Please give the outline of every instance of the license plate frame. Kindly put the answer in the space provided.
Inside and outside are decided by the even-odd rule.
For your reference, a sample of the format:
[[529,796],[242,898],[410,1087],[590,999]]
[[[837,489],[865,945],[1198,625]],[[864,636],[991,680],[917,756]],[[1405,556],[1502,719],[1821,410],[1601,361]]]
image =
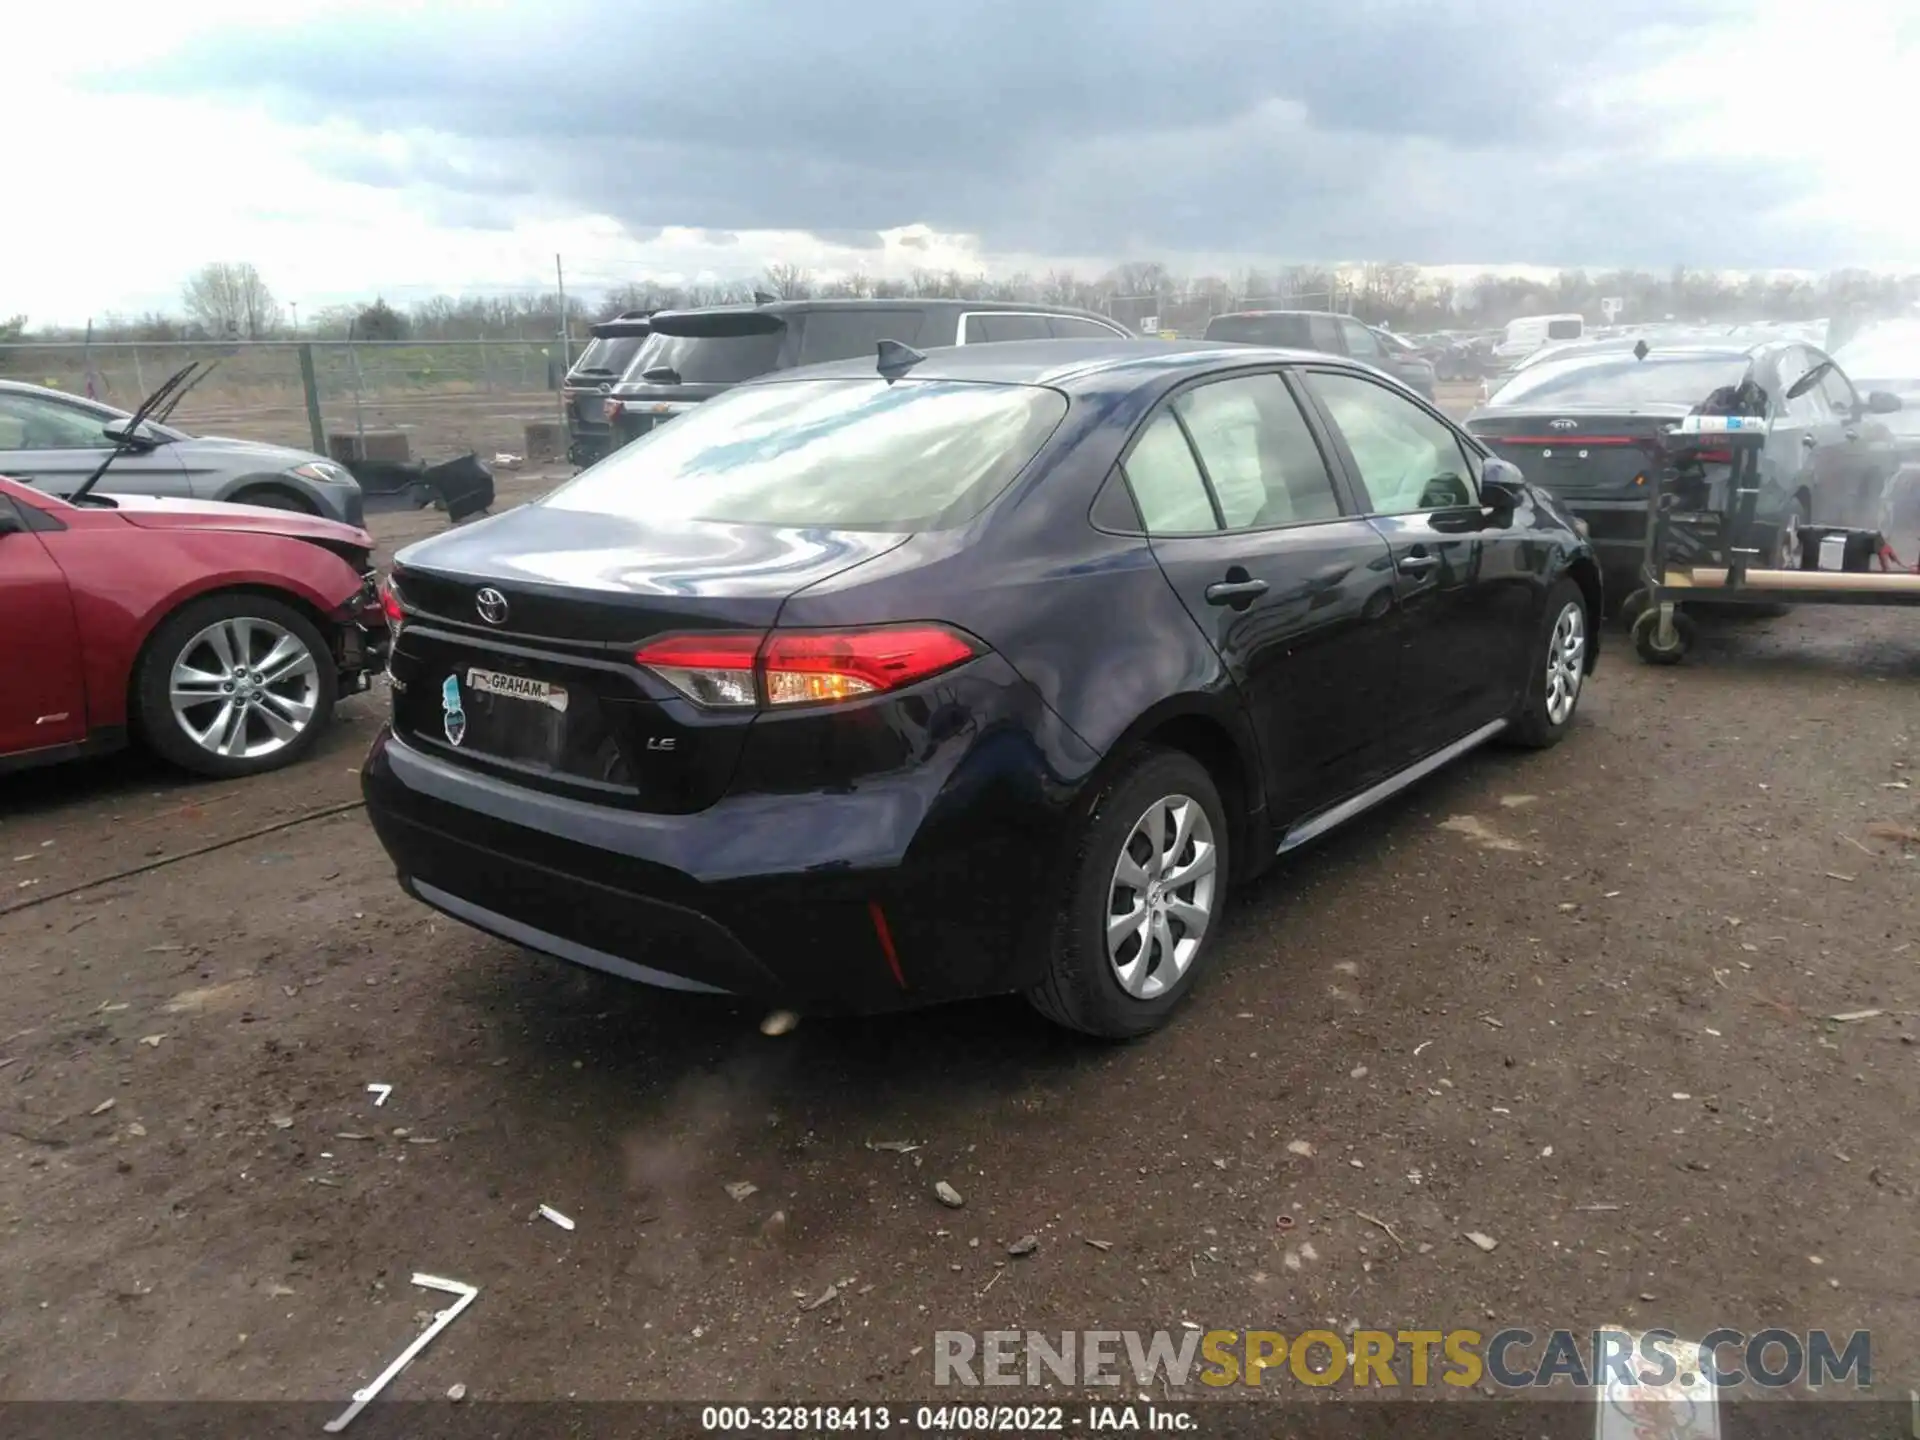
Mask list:
[[566,687],[509,673],[470,667],[464,671],[463,679],[466,689],[472,693],[538,705],[562,715],[567,713],[571,701]]

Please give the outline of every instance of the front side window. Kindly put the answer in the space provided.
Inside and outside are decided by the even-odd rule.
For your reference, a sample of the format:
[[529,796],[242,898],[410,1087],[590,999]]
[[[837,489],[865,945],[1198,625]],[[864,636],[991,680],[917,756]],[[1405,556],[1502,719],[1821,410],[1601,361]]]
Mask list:
[[1006,313],[977,313],[967,316],[964,343],[976,344],[1052,338],[1048,317],[1030,314]]
[[1810,357],[1800,347],[1792,347],[1782,353],[1777,365],[1776,376],[1777,391],[1774,400],[1777,411],[1791,419],[1805,423],[1818,421],[1826,417],[1825,403],[1817,382],[1812,388],[1797,396],[1789,396],[1788,391],[1806,375],[1810,367]]
[[107,420],[103,416],[41,396],[14,392],[0,392],[0,451],[103,449],[110,444],[102,429]]
[[1096,321],[1078,317],[1057,315],[1047,317],[1047,324],[1052,338],[1074,339],[1110,339],[1121,338],[1113,328]]
[[1860,402],[1857,390],[1849,377],[1838,364],[1831,364],[1822,377],[1819,387],[1828,406],[1837,414],[1850,417],[1860,409]]
[[1122,466],[1147,534],[1168,535],[1215,531],[1220,527],[1206,485],[1184,433],[1170,411],[1162,409],[1148,424]]
[[1309,339],[1308,348],[1331,354],[1342,354],[1344,349],[1338,322],[1330,315],[1315,314],[1309,317]]
[[891,384],[878,378],[748,385],[726,392],[630,443],[537,503],[559,509],[597,513],[642,523],[703,520],[784,527],[909,532],[958,526],[981,512],[1035,456],[1068,412],[1068,400],[1057,391],[1035,386],[903,381]]
[[1307,380],[1345,440],[1370,497],[1374,513],[1389,515],[1419,513],[1476,504],[1473,470],[1467,452],[1449,427],[1409,400],[1372,381],[1357,376],[1315,371]]
[[1186,391],[1175,400],[1174,409],[1191,434],[1228,529],[1257,528],[1338,518],[1340,512],[1330,473],[1301,412],[1279,374],[1262,374],[1215,382]]

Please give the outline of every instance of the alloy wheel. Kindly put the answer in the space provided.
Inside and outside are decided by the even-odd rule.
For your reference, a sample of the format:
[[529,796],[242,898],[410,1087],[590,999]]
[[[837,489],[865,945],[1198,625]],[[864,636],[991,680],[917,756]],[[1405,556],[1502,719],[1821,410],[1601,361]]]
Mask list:
[[1579,603],[1569,601],[1562,609],[1554,625],[1550,639],[1546,664],[1545,706],[1548,720],[1554,726],[1563,725],[1573,712],[1583,680],[1586,643],[1584,609]]
[[1114,977],[1129,996],[1148,1001],[1164,994],[1178,983],[1196,957],[1215,908],[1218,859],[1212,825],[1203,807],[1188,795],[1165,796],[1148,807],[1133,826],[1114,866],[1105,921],[1107,950]]
[[270,619],[238,616],[219,620],[196,633],[174,658],[169,689],[172,712],[183,734],[208,754],[229,758],[257,758],[275,753],[298,739],[312,723],[320,697],[321,674],[315,658],[299,637]]

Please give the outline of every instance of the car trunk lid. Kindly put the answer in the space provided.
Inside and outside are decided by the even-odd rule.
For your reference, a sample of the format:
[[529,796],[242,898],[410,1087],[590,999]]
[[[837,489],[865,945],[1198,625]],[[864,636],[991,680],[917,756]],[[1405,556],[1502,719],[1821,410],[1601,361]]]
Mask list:
[[633,660],[639,646],[664,635],[767,631],[793,593],[905,544],[908,535],[694,521],[655,524],[536,505],[436,537],[401,554],[394,577],[407,617],[394,652],[394,723],[404,739],[448,758],[528,783],[644,810],[679,814],[703,808],[724,792],[755,711],[700,708]]
[[1689,410],[1684,405],[1638,407],[1634,410],[1570,409],[1483,412],[1470,420],[1467,427],[1502,457],[1518,465],[1529,481],[1563,499],[1628,499],[1643,496],[1656,473],[1680,456],[1679,438],[1668,433]]

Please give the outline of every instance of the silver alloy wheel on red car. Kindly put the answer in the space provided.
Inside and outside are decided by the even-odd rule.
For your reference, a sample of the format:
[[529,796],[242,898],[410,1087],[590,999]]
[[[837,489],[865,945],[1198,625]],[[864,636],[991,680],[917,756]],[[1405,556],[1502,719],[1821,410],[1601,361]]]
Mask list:
[[312,723],[319,707],[321,666],[304,639],[271,620],[241,615],[220,619],[196,632],[176,654],[171,669],[169,694],[173,716],[182,733],[203,751],[219,757],[254,759],[269,756],[296,742]]
[[1137,820],[1117,858],[1110,887],[1106,932],[1108,955],[1116,981],[1130,997],[1154,1000],[1177,984],[1197,956],[1213,913],[1217,859],[1212,826],[1201,804],[1182,793],[1157,799]]

